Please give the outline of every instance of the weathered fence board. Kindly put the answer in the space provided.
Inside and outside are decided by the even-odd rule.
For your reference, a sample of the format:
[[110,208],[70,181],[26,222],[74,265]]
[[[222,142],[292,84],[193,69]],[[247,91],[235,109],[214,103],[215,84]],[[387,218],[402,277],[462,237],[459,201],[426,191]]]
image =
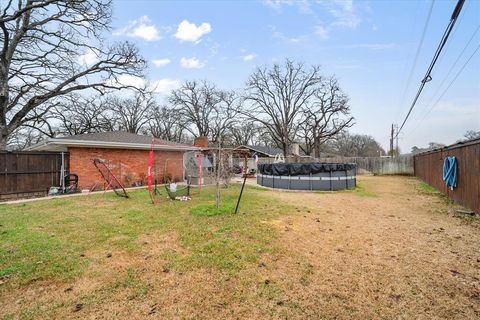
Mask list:
[[[286,162],[313,162],[348,163],[357,163],[357,174],[395,175],[414,175],[413,160],[413,156],[401,156],[399,157],[336,157],[322,158],[318,159],[307,157],[288,158]],[[275,159],[271,158],[260,158],[258,163],[273,163]]]
[[[480,139],[464,143],[452,145],[441,149],[415,155],[414,160],[415,175],[444,194],[449,198],[467,208],[477,213],[480,213]],[[457,187],[452,190],[448,188],[443,180],[443,162],[446,156],[454,156],[457,158],[458,168]]]
[[[12,199],[22,197],[46,195],[49,187],[60,185],[60,179],[62,160],[62,153],[42,152],[2,152],[0,154],[0,199]],[[65,153],[65,170],[68,171],[68,153]]]
[[413,162],[413,156],[400,156],[398,157],[345,157],[323,158],[319,160],[323,162],[357,163],[357,174],[366,174],[371,173],[377,175],[414,175]]

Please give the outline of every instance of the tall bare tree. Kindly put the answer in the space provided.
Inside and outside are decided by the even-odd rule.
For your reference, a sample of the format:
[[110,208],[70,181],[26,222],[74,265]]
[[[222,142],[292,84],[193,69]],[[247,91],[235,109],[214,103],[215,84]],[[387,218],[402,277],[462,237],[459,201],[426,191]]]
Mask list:
[[334,140],[329,142],[330,150],[331,151],[339,155],[350,157],[354,156],[359,157],[375,157],[385,155],[385,151],[377,141],[372,137],[368,135],[356,134],[351,134],[345,131],[337,135],[336,135]]
[[184,125],[181,120],[177,111],[169,108],[165,106],[158,106],[153,109],[150,118],[147,131],[152,135],[157,138],[164,139],[169,141],[178,142],[185,142],[185,129]]
[[220,91],[220,90],[216,92],[219,97],[219,103],[215,107],[215,111],[212,116],[211,123],[211,142],[218,143],[222,146],[225,142],[226,137],[228,133],[228,129],[232,127],[238,120],[239,108],[240,110],[238,95],[233,91]]
[[324,79],[319,87],[315,90],[314,97],[310,106],[302,111],[303,117],[300,123],[299,136],[304,142],[301,146],[302,150],[307,154],[319,158],[322,145],[327,141],[333,138],[338,134],[347,128],[351,127],[354,123],[354,119],[350,114],[350,109],[348,103],[348,96],[341,90],[336,79],[332,77],[329,79]]
[[296,63],[287,59],[283,65],[275,64],[271,68],[264,67],[260,67],[255,70],[248,80],[246,86],[245,101],[250,104],[244,113],[256,121],[262,124],[270,134],[273,139],[283,151],[286,157],[290,144],[295,137],[297,132],[299,120],[302,111],[308,107],[318,87],[321,83],[323,78],[320,73],[320,66],[307,67],[301,63]]
[[40,142],[40,141],[46,136],[36,129],[38,128],[22,126],[13,131],[12,134],[9,135],[7,145],[7,150],[22,150],[32,145]]
[[255,122],[255,121],[244,118],[242,118],[233,126],[229,128],[228,137],[230,144],[235,146],[246,145],[254,145],[275,146],[275,142],[271,140],[269,135],[262,126]]
[[196,137],[201,136],[209,136],[211,132],[210,120],[215,111],[216,106],[220,101],[220,99],[216,93],[216,87],[206,81],[199,82],[194,80],[195,81],[185,81],[180,88],[172,91],[170,96],[169,101],[175,108],[186,125],[186,130]]
[[4,0],[0,10],[0,149],[4,149],[9,135],[23,124],[43,116],[66,94],[91,89],[102,92],[127,86],[118,84],[117,78],[122,75],[141,75],[144,67],[144,60],[140,58],[136,47],[127,42],[109,46],[103,44],[102,33],[110,29],[112,0]]
[[218,89],[215,85],[206,81],[194,81],[185,81],[180,88],[173,90],[169,98],[169,101],[178,113],[187,131],[191,133],[194,137],[207,136],[211,141],[220,142],[228,127],[232,125],[238,112],[237,99],[235,92],[229,92]]
[[113,111],[113,118],[115,118],[120,130],[126,131],[132,133],[138,133],[143,129],[144,129],[151,119],[152,110],[156,108],[156,102],[153,95],[145,90],[135,92],[134,96],[123,98],[115,96],[110,96],[105,102],[108,106],[109,109]]
[[469,140],[480,139],[480,131],[470,130],[468,130],[464,135],[465,140],[467,141]]
[[229,139],[232,145],[238,146],[243,145],[249,145],[254,144],[253,141],[258,133],[259,129],[255,126],[254,122],[246,119],[243,119],[235,125],[229,128]]
[[[118,127],[113,116],[113,112],[108,109],[108,105],[104,103],[103,98],[97,95],[86,97],[74,94],[64,98],[60,101],[59,105],[52,108],[45,119],[47,126],[51,126],[50,123],[56,123],[57,132],[64,135],[73,135],[97,132],[111,131]],[[52,117],[54,120],[50,121]]]

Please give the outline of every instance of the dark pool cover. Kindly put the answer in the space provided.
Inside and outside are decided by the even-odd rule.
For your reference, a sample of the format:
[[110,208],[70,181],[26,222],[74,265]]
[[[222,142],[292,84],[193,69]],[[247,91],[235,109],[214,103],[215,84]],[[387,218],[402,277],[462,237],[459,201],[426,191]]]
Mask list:
[[306,175],[315,174],[323,172],[341,171],[352,170],[356,168],[356,164],[352,163],[276,163],[274,164],[258,164],[258,169],[259,173],[267,175],[282,176],[291,176]]

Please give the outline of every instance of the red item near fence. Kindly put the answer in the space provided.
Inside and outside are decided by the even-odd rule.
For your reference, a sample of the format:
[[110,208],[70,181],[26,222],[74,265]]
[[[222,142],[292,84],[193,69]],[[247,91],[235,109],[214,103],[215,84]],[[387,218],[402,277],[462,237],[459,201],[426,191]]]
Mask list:
[[147,175],[147,179],[148,189],[151,194],[153,190],[152,183],[152,176],[153,158],[153,146],[152,149],[149,153],[148,166]]
[[127,198],[129,197],[124,187],[121,183],[105,164],[104,162],[99,159],[93,159],[93,164],[97,169],[100,173],[106,184],[105,190],[108,190],[110,188],[119,196]]

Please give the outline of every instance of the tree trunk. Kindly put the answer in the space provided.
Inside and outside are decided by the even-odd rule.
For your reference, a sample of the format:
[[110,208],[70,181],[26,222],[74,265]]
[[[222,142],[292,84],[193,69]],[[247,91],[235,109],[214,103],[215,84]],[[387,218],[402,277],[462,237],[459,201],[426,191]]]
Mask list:
[[320,140],[317,136],[314,140],[314,157],[316,158],[320,158],[321,149],[321,145]]
[[219,143],[218,154],[218,161],[216,167],[216,182],[215,189],[216,187],[215,202],[215,206],[218,210],[220,208],[221,200],[220,188],[220,184],[222,165],[222,160],[223,162],[222,156],[222,152]]
[[282,142],[282,148],[285,159],[287,159],[288,153],[288,144],[284,142]]
[[9,94],[8,77],[5,65],[1,64],[0,67],[0,150],[6,150],[8,134],[7,119],[6,115],[9,98]]
[[6,150],[8,137],[7,128],[5,125],[1,125],[0,123],[0,151]]

